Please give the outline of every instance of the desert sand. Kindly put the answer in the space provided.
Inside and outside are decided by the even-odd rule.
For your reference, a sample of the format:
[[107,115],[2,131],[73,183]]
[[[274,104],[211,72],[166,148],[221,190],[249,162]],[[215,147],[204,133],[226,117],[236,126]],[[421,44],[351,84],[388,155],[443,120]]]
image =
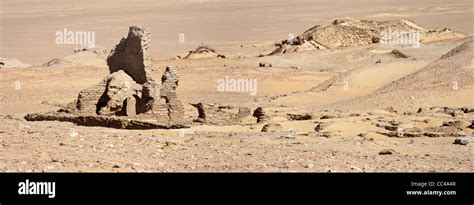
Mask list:
[[[146,1],[130,5],[126,1],[34,2],[2,1],[0,17],[1,26],[0,57],[17,59],[31,67],[0,68],[0,171],[7,172],[116,172],[410,172],[474,172],[474,80],[473,1],[368,1],[314,1],[310,0],[284,1],[184,1]],[[82,126],[76,123],[53,121],[29,121],[25,116],[34,113],[51,113],[74,106],[79,93],[96,85],[113,72],[107,64],[107,55],[127,32],[131,25],[140,25],[151,30],[150,58],[150,77],[160,84],[168,66],[173,66],[180,75],[175,93],[183,109],[180,124],[186,125],[176,129],[121,129],[99,126]],[[419,47],[384,44],[370,35],[378,35],[388,24],[408,30],[413,29],[422,32],[422,39]],[[55,32],[64,29],[95,32],[97,49],[77,49],[77,45],[58,45],[54,43]],[[219,81],[227,78],[232,79],[256,80],[256,93],[219,90]],[[220,115],[236,115],[240,108],[252,111],[238,120],[221,121]],[[198,103],[213,108],[222,107],[215,113],[208,113],[204,120],[196,108]],[[371,31],[366,35],[364,20],[369,21]],[[153,120],[156,118],[137,115],[137,119]],[[288,42],[289,33],[295,36],[297,41]],[[201,45],[201,51],[191,52]],[[264,111],[255,114],[260,106]],[[179,41],[183,33],[186,40]],[[380,22],[381,27],[371,27]]]

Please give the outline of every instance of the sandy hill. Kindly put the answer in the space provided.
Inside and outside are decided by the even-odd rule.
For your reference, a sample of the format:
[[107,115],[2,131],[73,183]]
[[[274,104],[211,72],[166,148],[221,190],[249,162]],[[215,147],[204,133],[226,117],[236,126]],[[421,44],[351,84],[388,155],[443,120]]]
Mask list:
[[449,91],[453,90],[453,86],[461,87],[461,86],[465,87],[474,85],[474,69],[473,65],[474,53],[474,40],[469,40],[439,58],[422,69],[416,72],[379,89],[374,94],[380,94],[392,92],[400,90],[427,91]]
[[398,109],[409,110],[415,110],[420,107],[441,106],[474,106],[474,69],[473,58],[474,60],[474,41],[471,39],[456,47],[447,53],[417,71],[405,76],[379,88],[369,95],[349,100],[339,102],[328,106],[328,108],[355,109],[384,108],[391,106]]
[[201,45],[193,51],[189,51],[188,55],[183,58],[186,59],[193,59],[210,58],[225,58],[225,56],[219,54],[213,49],[207,46],[205,46]]
[[[311,91],[316,92],[324,92],[329,91],[340,92],[342,88],[346,85],[348,90],[360,92],[363,91],[368,94],[376,89],[381,87],[389,82],[396,80],[411,73],[421,68],[426,64],[422,61],[418,61],[404,53],[394,48],[394,50],[374,55],[356,64],[357,67],[348,71],[335,76],[332,78],[312,88]],[[366,79],[370,77],[370,80]]]
[[74,50],[74,54],[69,55],[62,58],[55,58],[42,65],[44,66],[53,67],[67,67],[84,66],[103,67],[107,67],[105,59],[107,56],[107,51],[105,48],[98,47],[91,49],[84,48]]
[[314,26],[295,38],[282,41],[277,49],[270,53],[270,55],[292,52],[305,51],[311,50],[349,47],[379,43],[383,37],[382,32],[420,32],[420,42],[430,42],[455,38],[465,37],[463,33],[454,32],[447,28],[440,30],[428,30],[420,26],[409,20],[388,20],[384,21],[364,20],[349,18],[345,18],[343,19],[335,19],[331,24],[320,26],[321,25]]

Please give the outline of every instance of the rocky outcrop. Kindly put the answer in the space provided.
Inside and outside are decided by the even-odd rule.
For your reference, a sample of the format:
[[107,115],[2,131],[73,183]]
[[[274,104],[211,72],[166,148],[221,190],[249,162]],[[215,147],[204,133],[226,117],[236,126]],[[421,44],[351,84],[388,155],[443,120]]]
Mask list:
[[[194,122],[199,122],[207,124],[220,125],[231,125],[240,124],[244,118],[250,116],[251,112],[250,108],[244,107],[235,108],[230,106],[219,106],[215,104],[208,104],[199,103],[195,104],[190,104],[198,109],[198,117]],[[236,110],[238,110],[236,115],[235,112]]]
[[377,132],[377,133],[391,137],[407,138],[414,137],[424,137],[422,136],[429,137],[461,137],[465,135],[464,131],[458,128],[454,127],[449,127],[444,126],[440,127],[431,127],[421,128],[415,127],[409,128],[399,129],[396,131],[385,131]]
[[462,121],[458,120],[454,121],[447,121],[443,122],[442,127],[449,127],[462,128],[460,129],[465,128],[469,126],[469,123],[467,122]]
[[264,62],[260,62],[259,65],[259,67],[272,67],[272,64],[270,63]]
[[[455,32],[448,29],[430,31],[417,25],[412,21],[403,19],[399,20],[390,20],[382,21],[364,20],[349,18],[335,19],[332,23],[325,25],[317,25],[307,30],[303,33],[292,39],[283,40],[281,43],[277,44],[278,48],[273,51],[269,55],[281,54],[286,53],[324,49],[344,48],[371,44],[384,42],[384,40],[397,41],[404,40],[405,35],[400,34],[392,35],[391,34],[397,32],[410,32],[419,33],[419,41],[424,42],[430,42],[453,38],[461,38],[467,36],[461,33]],[[391,33],[390,36],[384,36],[385,33]]]

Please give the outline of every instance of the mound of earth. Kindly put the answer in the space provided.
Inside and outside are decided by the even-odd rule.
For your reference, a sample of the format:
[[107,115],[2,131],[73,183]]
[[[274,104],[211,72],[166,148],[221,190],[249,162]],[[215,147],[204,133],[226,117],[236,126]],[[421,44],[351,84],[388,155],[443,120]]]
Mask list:
[[183,58],[186,59],[193,59],[210,58],[225,58],[225,56],[217,53],[216,52],[215,50],[207,46],[199,46],[198,48],[193,51],[189,51],[188,55]]
[[422,69],[416,72],[377,90],[375,93],[386,93],[399,90],[415,90],[419,91],[424,90],[430,91],[441,90],[453,90],[453,82],[459,86],[468,87],[466,86],[474,85],[474,68],[473,64],[474,54],[474,40],[469,40],[460,45],[431,63]]
[[31,66],[29,64],[25,64],[18,60],[19,59],[11,58],[0,58],[0,68],[18,68],[27,67]]
[[328,107],[335,107],[342,108],[346,107],[357,108],[386,106],[392,106],[400,109],[411,108],[413,109],[420,105],[431,106],[470,106],[474,105],[474,99],[472,94],[474,87],[474,60],[474,40],[469,40],[456,47],[436,60],[423,67],[419,70],[379,88],[366,96],[336,103]]
[[[392,41],[401,40],[409,34],[404,34],[410,32],[419,33],[420,42],[429,42],[448,39],[465,37],[465,34],[454,32],[449,29],[437,30],[428,30],[417,25],[413,22],[409,20],[389,20],[383,21],[361,20],[350,18],[343,19],[336,19],[330,24],[322,26],[318,25],[311,28],[295,38],[285,40],[278,44],[278,48],[269,54],[270,55],[310,50],[338,48],[351,47],[371,44],[376,43],[380,43],[382,39],[385,39],[384,34],[389,34]],[[399,32],[400,35],[391,35]]]
[[107,55],[107,51],[105,48],[97,47],[92,49],[85,48],[81,49],[75,49],[74,54],[66,56],[62,58],[54,58],[41,66],[54,67],[67,67],[86,66],[103,67],[107,67],[106,60]]
[[[379,54],[370,54],[371,56],[366,61],[371,63],[371,64],[354,68],[348,71],[335,76],[310,89],[311,92],[323,92],[331,90],[339,93],[346,83],[348,91],[350,86],[351,92],[365,93],[368,94],[385,85],[400,78],[410,74],[426,65],[421,62],[416,61],[416,59],[408,55],[397,49],[396,49]],[[371,78],[371,80],[367,82],[366,78]]]

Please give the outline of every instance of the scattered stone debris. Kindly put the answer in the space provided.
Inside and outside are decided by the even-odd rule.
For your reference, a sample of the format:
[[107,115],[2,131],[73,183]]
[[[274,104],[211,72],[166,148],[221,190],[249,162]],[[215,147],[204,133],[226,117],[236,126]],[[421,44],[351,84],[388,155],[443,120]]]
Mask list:
[[272,64],[263,62],[260,62],[259,65],[259,67],[272,67]]
[[261,131],[262,132],[278,132],[282,130],[282,128],[281,124],[275,123],[269,123],[265,125],[264,125]]
[[390,107],[386,108],[387,111],[393,113],[398,113],[397,110],[396,111],[393,107]]
[[114,128],[121,129],[174,129],[189,128],[189,126],[182,124],[175,124],[158,122],[153,120],[129,119],[121,117],[114,116],[86,115],[74,115],[63,113],[52,112],[50,113],[41,113],[27,114],[25,117],[26,120],[31,121],[56,121],[71,122],[83,126],[97,126]]
[[[234,108],[230,106],[220,106],[216,104],[207,104],[199,103],[195,104],[190,104],[198,109],[198,118],[193,121],[198,122],[209,124],[220,125],[224,125],[239,124],[245,117],[250,116],[251,112],[251,108],[244,107]],[[233,109],[238,109],[237,114],[234,114]]]
[[266,122],[270,120],[269,116],[267,116],[263,108],[262,107],[258,107],[255,111],[254,109],[253,116],[257,118],[257,123],[261,123]]
[[287,118],[290,120],[295,121],[305,120],[309,120],[313,119],[313,116],[311,114],[305,113],[307,114],[287,114]]
[[412,137],[420,137],[424,136],[429,137],[460,137],[466,135],[463,131],[458,128],[454,127],[449,127],[444,126],[440,127],[427,127],[422,129],[422,128],[415,127],[409,128],[403,128],[405,129],[395,131],[377,132],[379,134],[385,135],[391,137],[407,138]]
[[[178,124],[183,123],[184,108],[181,102],[177,99],[176,90],[180,77],[175,67],[169,66],[166,69],[161,79],[161,85],[157,84],[152,77],[152,63],[148,49],[151,42],[150,38],[151,34],[149,29],[143,29],[139,26],[130,26],[128,36],[120,41],[111,52],[107,59],[107,64],[111,73],[99,83],[80,92],[76,101],[65,108],[60,109],[61,112],[29,115],[24,119],[31,120],[53,120],[74,122],[80,125],[93,126],[101,126],[128,129],[144,129],[184,127]],[[144,115],[153,122],[144,121],[139,118]]]
[[471,108],[457,108],[443,107],[439,109],[433,108],[434,110],[438,110],[438,112],[444,113],[452,116],[453,117],[461,117],[465,115],[465,113],[467,113],[471,112]]
[[447,121],[443,122],[442,126],[449,127],[463,128],[468,127],[468,126],[467,122],[462,121],[458,120],[454,121]]
[[474,112],[474,107],[463,107],[459,109],[465,113],[469,113]]
[[398,128],[399,122],[393,121],[389,121],[391,122],[379,122],[375,124],[378,127],[380,127],[390,131],[398,131]]

